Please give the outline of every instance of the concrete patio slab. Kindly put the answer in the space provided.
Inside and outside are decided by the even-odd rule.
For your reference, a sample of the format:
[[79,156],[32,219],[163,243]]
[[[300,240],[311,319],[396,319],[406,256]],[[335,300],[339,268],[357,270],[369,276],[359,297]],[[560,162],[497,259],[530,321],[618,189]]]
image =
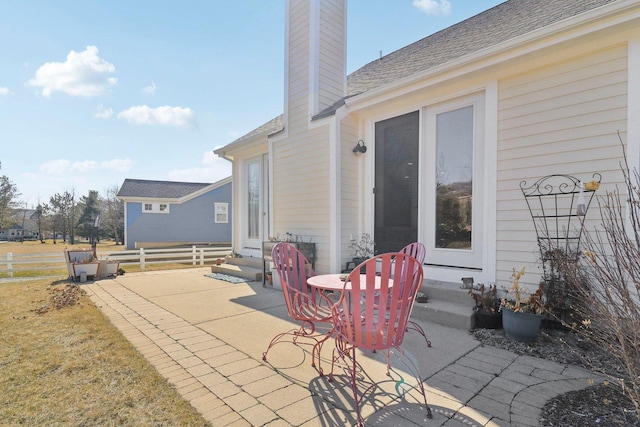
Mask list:
[[[332,381],[311,367],[310,347],[283,343],[272,347],[265,362],[262,357],[273,335],[298,326],[288,318],[281,291],[262,287],[258,282],[231,283],[205,276],[209,268],[135,273],[83,285],[94,302],[136,347],[181,394],[215,426],[349,426],[357,424],[348,379],[340,368]],[[416,391],[406,389],[405,385],[417,385],[405,368],[393,357],[391,378],[387,377],[384,354],[358,353],[361,375],[383,382],[363,403],[362,412],[369,426],[423,425],[444,426],[481,426],[536,425],[542,407],[547,400],[562,392],[580,388],[602,380],[588,371],[481,345],[469,332],[417,320],[425,330],[433,346],[429,349],[420,335],[408,332],[403,345],[416,363],[425,384],[434,419],[429,419]],[[328,340],[323,348],[321,361],[325,374],[330,371],[333,340]]]

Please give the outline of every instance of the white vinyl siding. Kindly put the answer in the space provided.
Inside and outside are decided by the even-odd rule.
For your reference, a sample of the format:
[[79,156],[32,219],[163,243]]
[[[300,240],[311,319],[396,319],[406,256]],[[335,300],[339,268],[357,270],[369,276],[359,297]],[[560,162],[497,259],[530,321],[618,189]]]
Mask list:
[[308,30],[308,21],[310,2],[290,2],[291,11],[289,17],[289,43],[287,47],[288,51],[288,65],[287,76],[288,74],[287,91],[288,96],[287,103],[287,122],[284,127],[288,130],[290,125],[295,122],[301,122],[308,123],[309,119],[308,109],[309,61],[309,50],[310,42]]
[[[361,191],[371,191],[370,187],[365,188],[364,184],[363,167],[367,154],[356,156],[352,150],[358,140],[358,133],[357,122],[352,118],[345,118],[340,125],[340,138],[341,142],[339,155],[341,159],[339,191],[338,197],[340,201],[340,239],[341,247],[338,248],[342,256],[341,263],[341,270],[346,261],[352,257],[352,251],[349,247],[351,237],[357,238],[363,230],[360,229],[360,224],[364,224],[365,220],[362,202],[365,198]],[[367,140],[364,145],[368,145]]]
[[345,95],[345,66],[344,31],[345,11],[342,6],[343,0],[337,1],[326,1],[321,3],[320,20],[320,33],[319,40],[323,42],[319,46],[319,60],[317,64],[318,70],[318,82],[319,88],[316,108],[318,112],[330,106]]
[[[531,218],[520,189],[520,182],[525,181],[529,186],[542,176],[553,174],[569,174],[588,181],[596,172],[602,175],[601,194],[621,181],[619,162],[622,151],[616,132],[620,131],[625,140],[627,99],[627,69],[626,46],[620,46],[561,63],[534,70],[499,82],[497,216],[497,280],[507,282],[512,269],[524,266],[530,274],[527,279],[532,282],[540,277],[536,239]],[[592,206],[587,218],[593,223],[597,222],[597,207]]]

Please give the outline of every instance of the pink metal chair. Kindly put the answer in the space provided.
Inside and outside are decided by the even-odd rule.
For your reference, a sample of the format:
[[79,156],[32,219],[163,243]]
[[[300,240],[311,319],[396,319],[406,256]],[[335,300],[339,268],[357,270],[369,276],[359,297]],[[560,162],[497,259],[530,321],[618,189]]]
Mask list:
[[283,342],[312,345],[312,367],[316,367],[316,355],[318,359],[318,367],[319,375],[323,374],[320,364],[320,351],[323,343],[328,339],[333,328],[331,308],[337,299],[336,295],[333,300],[327,295],[307,285],[307,278],[316,275],[310,264],[303,254],[292,245],[283,242],[273,246],[272,257],[278,275],[279,275],[283,293],[289,316],[295,320],[301,322],[301,327],[277,334],[271,341],[262,358],[266,361],[268,352],[274,345]]
[[[424,386],[415,363],[401,348],[416,294],[422,283],[423,275],[422,265],[413,257],[402,253],[386,253],[374,257],[364,262],[350,273],[345,282],[345,286],[339,300],[333,308],[334,333],[336,344],[333,354],[330,380],[332,380],[336,362],[342,361],[350,375],[350,381],[355,403],[358,425],[364,425],[359,406],[367,393],[378,385],[374,383],[363,390],[362,397],[358,397],[358,377],[362,376],[356,361],[356,349],[368,349],[374,351],[379,351],[386,355],[388,368],[392,350],[414,374],[418,383],[418,389],[422,395],[427,412],[428,418],[432,418],[431,410],[427,402]],[[378,264],[379,273],[375,272]]]
[[[422,243],[418,242],[414,242],[402,248],[399,252],[409,255],[417,259],[422,267],[425,257],[426,253],[426,248]],[[426,342],[427,347],[431,347],[431,343],[423,329],[417,322],[410,320],[408,322],[408,329],[412,329],[422,335]]]

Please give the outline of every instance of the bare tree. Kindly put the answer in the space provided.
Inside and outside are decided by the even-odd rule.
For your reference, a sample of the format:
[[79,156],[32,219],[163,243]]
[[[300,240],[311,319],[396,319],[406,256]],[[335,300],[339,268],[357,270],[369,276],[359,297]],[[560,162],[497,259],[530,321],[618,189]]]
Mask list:
[[121,200],[117,198],[118,186],[112,186],[106,189],[106,194],[103,200],[103,212],[104,218],[103,223],[115,240],[116,244],[120,243],[123,237],[124,227],[124,204]]
[[[0,230],[3,230],[15,224],[15,219],[13,213],[13,209],[17,207],[19,203],[17,199],[20,195],[14,183],[6,176],[2,175],[0,178]],[[1,169],[1,162],[0,167]]]
[[631,175],[625,154],[622,169],[626,186],[622,191],[618,189],[598,198],[602,220],[601,229],[585,230],[584,256],[577,262],[561,262],[560,267],[566,280],[577,292],[578,303],[572,307],[575,311],[575,323],[568,325],[583,334],[596,346],[605,349],[614,363],[625,371],[617,379],[623,391],[632,401],[636,410],[636,416],[640,417],[640,327],[640,243],[640,177],[636,171]]
[[48,222],[48,216],[50,209],[47,204],[42,204],[39,202],[36,208],[36,212],[38,231],[39,237],[42,244],[45,240],[46,226]]

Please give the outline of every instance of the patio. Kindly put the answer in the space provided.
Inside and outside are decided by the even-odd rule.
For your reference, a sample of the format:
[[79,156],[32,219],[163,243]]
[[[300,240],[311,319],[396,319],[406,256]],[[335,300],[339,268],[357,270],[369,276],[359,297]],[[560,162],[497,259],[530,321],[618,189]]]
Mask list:
[[[356,424],[351,392],[344,376],[338,375],[333,383],[310,366],[309,348],[287,344],[277,345],[270,351],[268,361],[262,362],[262,355],[273,335],[296,325],[288,318],[280,290],[263,288],[259,282],[232,283],[204,276],[210,268],[134,273],[83,285],[92,299],[135,346],[213,425],[330,426],[352,425]],[[435,418],[427,421],[424,407],[411,395],[400,399],[395,380],[387,382],[369,397],[362,408],[367,425],[391,426],[398,425],[536,425],[540,409],[548,399],[562,392],[586,387],[593,375],[587,371],[480,345],[468,332],[428,323],[421,322],[433,346],[427,349],[422,337],[414,333],[407,333],[404,346],[417,360],[427,388],[428,399]],[[379,381],[386,379],[384,358],[369,354],[358,359],[367,374]],[[326,373],[330,365],[332,342],[328,341],[322,353]]]

